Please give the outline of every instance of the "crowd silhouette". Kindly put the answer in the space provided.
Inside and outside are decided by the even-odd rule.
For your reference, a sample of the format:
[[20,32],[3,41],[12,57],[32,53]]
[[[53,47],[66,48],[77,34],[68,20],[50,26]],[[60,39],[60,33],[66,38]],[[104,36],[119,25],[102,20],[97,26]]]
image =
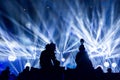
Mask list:
[[53,43],[48,44],[45,46],[45,50],[41,52],[40,58],[39,59],[39,63],[41,68],[40,69],[32,67],[31,68],[27,66],[18,76],[13,75],[15,74],[10,74],[10,71],[8,66],[4,71],[3,70],[0,76],[0,80],[120,80],[120,74],[118,73],[112,73],[112,72],[111,68],[108,68],[107,73],[104,73],[102,69],[100,68],[102,67],[99,67],[96,69],[93,68],[92,62],[91,62],[87,53],[84,46],[84,40],[82,39],[81,38],[80,43],[81,43],[79,48],[79,52],[77,54],[75,59],[77,66],[75,69],[69,69],[65,70],[64,67],[60,67],[60,62],[56,59],[55,55],[56,45]]

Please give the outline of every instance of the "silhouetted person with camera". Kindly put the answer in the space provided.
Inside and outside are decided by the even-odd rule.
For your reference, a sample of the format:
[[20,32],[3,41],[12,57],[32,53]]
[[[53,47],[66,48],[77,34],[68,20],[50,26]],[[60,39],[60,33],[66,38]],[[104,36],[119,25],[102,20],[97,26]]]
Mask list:
[[[56,47],[54,43],[49,43],[51,44],[47,44],[44,51],[42,51],[40,58],[40,64],[41,68],[43,71],[43,76],[41,77],[44,77],[44,80],[49,80],[47,79],[52,80],[54,80],[52,79],[57,80],[55,79],[54,78],[58,76],[54,73],[57,71],[57,70],[59,66],[60,62],[56,59],[55,54],[55,52],[54,52],[56,49]],[[56,75],[56,76],[55,77],[55,75]]]
[[48,44],[45,46],[45,50],[41,52],[40,59],[40,65],[42,69],[48,68],[52,67],[51,59],[49,51],[50,51],[50,44]]
[[56,47],[54,43],[50,43],[52,44],[47,44],[44,51],[42,51],[40,58],[40,65],[42,69],[48,69],[59,66],[60,62],[56,59],[54,51],[55,51]]
[[80,41],[81,44],[79,48],[79,52],[77,53],[75,61],[76,61],[77,65],[76,70],[78,74],[77,73],[78,79],[79,80],[79,79],[84,80],[91,80],[89,79],[93,80],[91,79],[93,75],[92,75],[94,71],[94,69],[90,60],[86,51],[85,52],[84,41],[82,38]]

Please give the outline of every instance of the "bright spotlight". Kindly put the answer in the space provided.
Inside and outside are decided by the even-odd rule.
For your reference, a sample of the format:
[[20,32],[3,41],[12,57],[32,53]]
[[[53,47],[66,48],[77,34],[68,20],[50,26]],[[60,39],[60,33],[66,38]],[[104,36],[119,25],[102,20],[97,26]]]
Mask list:
[[64,62],[65,60],[65,58],[62,58],[61,61]]
[[31,64],[28,62],[27,62],[24,67],[25,69],[28,65],[28,67],[31,67]]
[[11,61],[15,61],[16,60],[16,56],[13,55],[9,55],[11,56],[8,56],[8,60]]
[[115,68],[116,68],[117,64],[114,62],[113,64],[112,62],[112,67]]
[[104,62],[104,65],[107,69],[109,66],[109,62]]

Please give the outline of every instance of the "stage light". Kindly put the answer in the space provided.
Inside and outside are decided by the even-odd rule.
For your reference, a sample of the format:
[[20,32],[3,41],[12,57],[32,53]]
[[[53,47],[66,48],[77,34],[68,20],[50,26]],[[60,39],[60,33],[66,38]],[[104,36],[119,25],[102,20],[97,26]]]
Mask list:
[[16,60],[16,56],[14,55],[10,55],[9,57],[8,55],[8,60],[11,61],[15,61]]
[[65,60],[65,58],[62,58],[61,61],[64,62]]
[[[66,0],[62,1],[58,0],[50,3],[52,5],[46,5],[46,0],[43,0],[43,3],[42,3],[38,1],[36,2],[33,0],[28,3],[32,6],[23,8],[23,7],[26,3],[22,2],[24,3],[19,4],[17,1],[13,2],[8,1],[9,4],[1,2],[0,19],[0,61],[6,61],[7,56],[8,60],[13,62],[16,61],[14,60],[19,61],[20,67],[21,68],[16,68],[15,64],[12,64],[13,69],[18,73],[24,69],[25,60],[29,62],[28,64],[33,67],[39,68],[39,57],[41,53],[44,49],[46,44],[53,42],[56,44],[56,50],[57,58],[58,60],[63,62],[63,66],[67,67],[68,68],[75,68],[76,66],[75,60],[77,52],[78,52],[80,44],[80,38],[84,39],[85,43],[84,44],[87,52],[92,62],[94,67],[98,66],[99,65],[106,66],[102,68],[105,72],[106,68],[107,67],[111,65],[107,62],[103,62],[107,59],[110,62],[115,61],[113,62],[117,64],[116,68],[114,63],[115,71],[113,67],[113,71],[117,72],[120,71],[120,69],[117,65],[120,64],[120,58],[119,60],[120,54],[118,54],[120,51],[120,31],[120,20],[119,13],[117,13],[119,9],[120,8],[116,8],[116,2],[114,2],[118,0],[108,0],[104,3],[100,1],[99,0],[99,4],[97,1],[89,2],[93,3],[93,5],[91,9],[89,9],[89,5],[84,2],[80,3],[79,0],[74,0],[76,1],[70,2],[73,0]],[[14,10],[15,16],[11,10],[12,9]],[[61,59],[61,55],[65,57]],[[18,14],[21,13],[20,15]]]
[[117,64],[116,63],[112,63],[112,67],[115,68],[117,67]]
[[104,62],[104,65],[107,69],[110,65],[109,62]]

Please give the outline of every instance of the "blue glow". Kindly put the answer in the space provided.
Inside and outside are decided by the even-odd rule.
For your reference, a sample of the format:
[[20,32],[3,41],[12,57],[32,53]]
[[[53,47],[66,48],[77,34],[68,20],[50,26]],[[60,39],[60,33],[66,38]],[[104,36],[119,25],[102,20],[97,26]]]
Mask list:
[[[39,68],[39,58],[41,51],[45,49],[44,48],[47,43],[54,42],[56,45],[56,55],[58,60],[61,61],[61,66],[69,67],[70,68],[74,68],[76,67],[75,58],[77,52],[80,44],[79,41],[82,37],[85,41],[85,47],[93,64],[94,67],[96,67],[100,64],[103,68],[104,72],[106,72],[106,67],[104,67],[104,62],[107,60],[111,65],[114,61],[118,65],[120,65],[120,58],[119,60],[120,54],[119,55],[120,49],[120,22],[119,13],[120,15],[119,5],[120,1],[118,0],[63,0],[35,0],[37,1],[31,0],[18,1],[16,0],[6,0],[5,2],[1,0],[0,3],[1,3],[0,8],[0,60],[1,64],[6,63],[8,64],[1,66],[0,69],[1,70],[5,68],[5,66],[9,65],[10,66],[12,71],[17,74],[23,70],[27,62],[29,62],[31,66],[38,68]],[[16,56],[16,57],[15,61],[10,59],[10,62],[8,59],[9,55],[11,55]],[[116,66],[116,68],[112,68],[113,72],[119,72],[120,70],[119,66]]]

